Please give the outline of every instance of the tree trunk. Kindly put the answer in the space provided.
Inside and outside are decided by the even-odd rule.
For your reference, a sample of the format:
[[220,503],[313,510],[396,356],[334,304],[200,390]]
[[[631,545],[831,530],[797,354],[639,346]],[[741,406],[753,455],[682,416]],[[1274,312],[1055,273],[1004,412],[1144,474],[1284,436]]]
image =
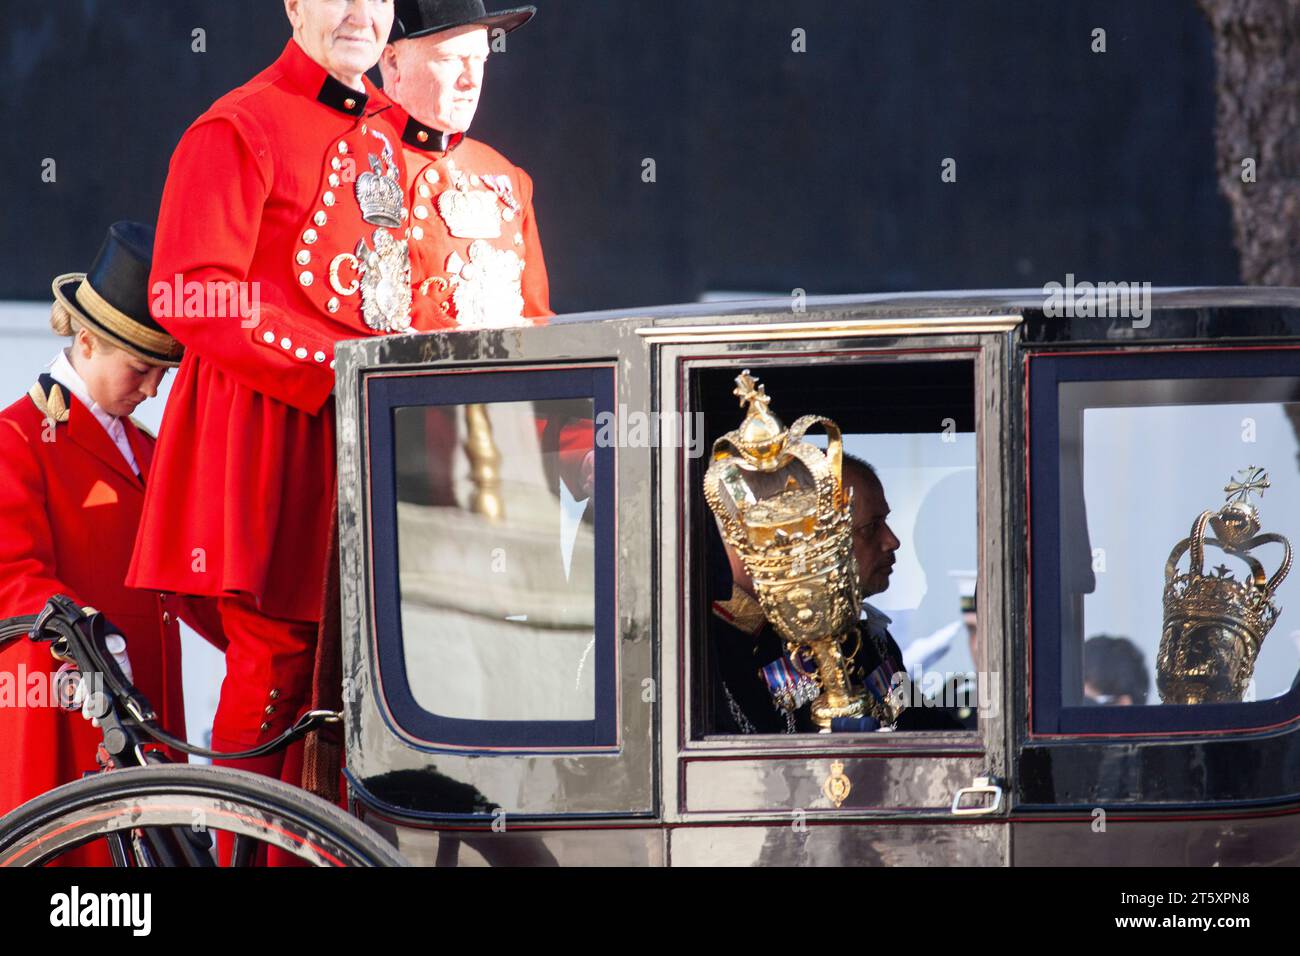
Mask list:
[[1220,188],[1232,208],[1235,242],[1239,252],[1242,279],[1246,284],[1300,286],[1300,3],[1295,0],[1197,0],[1213,31],[1216,63],[1217,121],[1216,139]]

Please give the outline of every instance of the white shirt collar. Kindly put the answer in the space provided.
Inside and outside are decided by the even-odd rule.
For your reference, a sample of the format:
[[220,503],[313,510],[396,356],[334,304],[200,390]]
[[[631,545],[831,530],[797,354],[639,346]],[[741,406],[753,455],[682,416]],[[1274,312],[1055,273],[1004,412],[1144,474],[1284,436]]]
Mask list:
[[107,429],[109,424],[105,420],[117,420],[94,402],[84,381],[69,360],[67,350],[63,348],[49,364],[49,372],[56,382],[66,387]]

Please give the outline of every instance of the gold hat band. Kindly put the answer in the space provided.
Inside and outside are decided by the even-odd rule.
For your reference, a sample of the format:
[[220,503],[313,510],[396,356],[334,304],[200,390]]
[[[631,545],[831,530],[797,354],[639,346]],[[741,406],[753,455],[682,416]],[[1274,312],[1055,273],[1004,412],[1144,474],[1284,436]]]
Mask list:
[[163,356],[170,356],[179,352],[179,345],[173,336],[147,328],[109,303],[83,278],[75,292],[75,297],[91,318],[103,325],[108,331],[123,339],[147,350]]

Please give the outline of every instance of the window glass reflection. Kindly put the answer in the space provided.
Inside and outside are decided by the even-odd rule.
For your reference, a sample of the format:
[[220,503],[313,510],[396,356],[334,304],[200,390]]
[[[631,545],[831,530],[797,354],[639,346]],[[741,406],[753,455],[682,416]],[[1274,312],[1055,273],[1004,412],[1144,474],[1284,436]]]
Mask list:
[[479,720],[586,721],[595,717],[593,501],[595,491],[593,401],[574,400],[407,407],[395,408],[399,577],[404,658],[410,691],[421,708],[444,717]]
[[[1250,466],[1265,470],[1270,487],[1247,496],[1266,532],[1277,532],[1295,541],[1300,529],[1300,402],[1251,400],[1295,397],[1292,380],[1227,380],[1067,383],[1061,385],[1061,541],[1064,642],[1061,673],[1067,706],[1162,704],[1162,681],[1169,704],[1263,700],[1287,693],[1296,681],[1300,655],[1300,622],[1285,611],[1300,607],[1300,578],[1286,577],[1272,599],[1283,611],[1258,648],[1251,647],[1251,613],[1246,608],[1254,559],[1269,577],[1283,561],[1284,548],[1277,541],[1264,541],[1242,555],[1215,546],[1215,529],[1208,525],[1202,576],[1220,579],[1218,583],[1187,580],[1192,554],[1179,554],[1174,578],[1184,576],[1171,600],[1166,600],[1166,562],[1203,511],[1218,512],[1231,496],[1224,488]],[[1253,658],[1255,667],[1238,694],[1225,694],[1230,670]],[[1160,660],[1162,634],[1172,623],[1178,659]],[[1185,688],[1181,699],[1168,688]],[[1205,693],[1218,680],[1218,692]]]

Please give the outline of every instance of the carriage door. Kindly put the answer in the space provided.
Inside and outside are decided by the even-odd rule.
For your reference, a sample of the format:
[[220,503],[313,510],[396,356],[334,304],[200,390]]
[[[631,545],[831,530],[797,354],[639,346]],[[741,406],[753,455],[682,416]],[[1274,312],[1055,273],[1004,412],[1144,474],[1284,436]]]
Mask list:
[[[600,336],[559,328],[366,343],[347,353],[343,380],[354,385],[340,402],[341,513],[347,678],[355,682],[349,708],[347,762],[353,795],[368,814],[409,826],[478,828],[488,833],[590,820],[645,817],[654,813],[650,740],[655,699],[650,673],[646,529],[648,448],[622,447],[607,432],[616,410],[643,407],[649,390],[642,373],[604,355],[576,358],[572,346],[590,347]],[[652,862],[656,843],[647,833],[629,853]],[[554,851],[533,840],[533,852],[546,856]],[[529,363],[511,362],[526,351]]]
[[[659,549],[665,676],[679,705],[663,715],[664,812],[671,824],[671,864],[862,865],[876,863],[999,865],[1006,862],[1005,703],[1006,570],[1012,538],[1003,531],[1007,504],[1003,444],[1006,351],[1016,316],[901,320],[809,311],[804,323],[709,324],[686,328],[666,324],[641,333],[655,343],[661,407],[684,410],[703,439],[661,460],[662,535],[677,546]],[[763,638],[764,618],[744,592],[705,500],[704,478],[713,441],[741,425],[745,370],[764,387],[769,409],[787,429],[803,415],[834,419],[843,435],[843,450],[874,468],[898,549],[871,566],[864,616],[885,620],[915,687],[908,729],[880,731],[877,724],[839,725],[826,734],[801,724],[797,711],[781,710],[772,687],[783,645]],[[854,507],[854,534],[875,541],[890,535],[864,489]]]
[[[1018,729],[1016,862],[1034,866],[1070,857],[1082,865],[1296,863],[1300,789],[1300,582],[1291,570],[1291,549],[1300,539],[1300,352],[1294,345],[1144,343],[1142,348],[1092,343],[1070,349],[1054,345],[1033,349],[1025,362],[1031,548],[1028,727]],[[1249,329],[1250,315],[1241,316],[1232,329]]]

